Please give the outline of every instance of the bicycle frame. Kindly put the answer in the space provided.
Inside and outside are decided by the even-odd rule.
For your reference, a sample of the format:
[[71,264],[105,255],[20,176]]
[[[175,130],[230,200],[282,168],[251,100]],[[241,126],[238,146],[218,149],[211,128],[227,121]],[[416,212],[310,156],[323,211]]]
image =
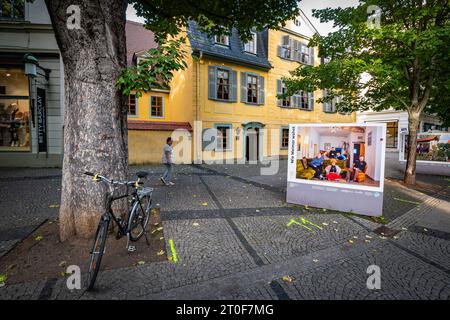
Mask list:
[[[145,211],[144,210],[136,189],[135,187],[133,191],[131,194],[127,193],[123,195],[114,197],[113,195],[114,191],[114,189],[110,192],[109,192],[106,200],[106,204],[107,214],[112,217],[113,220],[118,227],[121,234],[125,235],[128,234],[129,230],[129,226],[127,223],[126,228],[127,229],[124,229],[122,224],[120,223],[119,218],[114,215],[112,207],[112,203],[117,200],[121,199],[126,198],[131,195],[137,200],[142,211],[143,212]],[[131,207],[126,218],[124,221],[128,220],[132,208]]]

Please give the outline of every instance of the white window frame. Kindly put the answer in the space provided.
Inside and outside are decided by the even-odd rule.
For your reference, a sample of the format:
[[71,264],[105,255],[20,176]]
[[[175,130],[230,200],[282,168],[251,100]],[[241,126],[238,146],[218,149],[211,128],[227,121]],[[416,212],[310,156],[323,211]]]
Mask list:
[[[220,36],[216,35],[215,34],[214,39],[215,44],[223,45],[225,46],[229,46],[229,36],[227,35],[222,35]],[[225,40],[224,42],[220,42],[219,40],[221,36]]]
[[[164,96],[160,95],[150,95],[149,100],[149,114],[150,118],[164,118],[165,108],[165,101]],[[153,116],[152,113],[152,98],[155,97],[160,97],[161,99],[161,116]]]
[[[257,34],[256,32],[252,32],[252,39],[245,43],[244,46],[244,51],[248,53],[257,54]],[[250,49],[250,44],[253,44],[253,50]]]

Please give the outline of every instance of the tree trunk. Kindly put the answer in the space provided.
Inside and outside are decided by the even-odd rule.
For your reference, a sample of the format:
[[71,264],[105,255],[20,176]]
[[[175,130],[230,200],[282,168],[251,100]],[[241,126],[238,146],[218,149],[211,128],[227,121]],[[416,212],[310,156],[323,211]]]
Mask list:
[[[62,241],[73,235],[81,237],[91,237],[104,210],[104,188],[82,173],[88,171],[99,173],[117,179],[126,179],[128,165],[127,130],[125,99],[116,88],[116,79],[126,65],[125,16],[127,3],[123,0],[46,0],[47,5],[64,65],[65,85],[64,146],[61,205],[59,214],[60,236]],[[66,24],[69,16],[66,9],[73,4],[80,7],[81,29],[69,29]]]
[[416,173],[415,175],[416,167],[416,160],[417,152],[416,154],[417,144],[417,135],[420,116],[420,111],[412,111],[408,112],[408,133],[409,131],[408,141],[407,160],[405,173],[404,178],[404,183],[408,185],[415,185],[416,181]]

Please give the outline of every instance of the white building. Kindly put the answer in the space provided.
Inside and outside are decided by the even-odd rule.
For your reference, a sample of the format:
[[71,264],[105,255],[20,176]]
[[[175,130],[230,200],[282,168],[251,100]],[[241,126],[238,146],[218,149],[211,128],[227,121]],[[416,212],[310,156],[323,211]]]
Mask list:
[[[397,153],[401,151],[406,137],[408,133],[408,115],[406,111],[388,110],[376,112],[373,111],[357,112],[356,116],[357,122],[362,123],[380,122],[387,124],[386,139],[386,152],[393,152]],[[447,131],[449,128],[443,128],[438,117],[424,114],[420,116],[419,133],[425,133],[431,130],[436,131]]]
[[[63,68],[57,44],[44,0],[36,0],[32,3],[20,0],[2,0],[0,4],[0,166],[47,166],[60,166],[62,162],[63,146],[63,108],[64,94]],[[32,63],[36,59],[35,63],[27,64],[31,68],[26,72],[24,58],[25,54],[30,54],[28,61]],[[29,75],[35,72],[36,76]]]

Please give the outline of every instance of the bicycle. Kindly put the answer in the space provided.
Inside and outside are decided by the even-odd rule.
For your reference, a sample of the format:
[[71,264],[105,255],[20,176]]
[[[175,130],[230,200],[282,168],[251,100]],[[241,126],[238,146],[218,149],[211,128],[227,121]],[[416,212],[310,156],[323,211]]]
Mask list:
[[[106,242],[109,225],[111,218],[119,228],[115,239],[119,239],[126,234],[127,238],[127,249],[131,252],[135,251],[135,247],[130,245],[130,241],[136,242],[144,235],[148,246],[149,242],[145,231],[149,220],[152,202],[152,196],[153,188],[143,186],[141,179],[147,177],[148,172],[136,172],[138,179],[135,181],[122,181],[109,179],[102,175],[89,172],[84,172],[87,176],[92,176],[94,182],[102,182],[110,189],[106,196],[105,207],[105,212],[101,217],[99,222],[90,254],[90,258],[87,281],[88,291],[93,289],[100,267],[101,261],[105,251]],[[123,219],[114,215],[112,208],[112,203],[117,200],[125,198],[131,196],[132,198],[128,211],[128,216]],[[115,192],[119,186],[127,186],[127,193],[115,197]],[[128,190],[129,186],[133,187],[133,192],[129,195]]]

